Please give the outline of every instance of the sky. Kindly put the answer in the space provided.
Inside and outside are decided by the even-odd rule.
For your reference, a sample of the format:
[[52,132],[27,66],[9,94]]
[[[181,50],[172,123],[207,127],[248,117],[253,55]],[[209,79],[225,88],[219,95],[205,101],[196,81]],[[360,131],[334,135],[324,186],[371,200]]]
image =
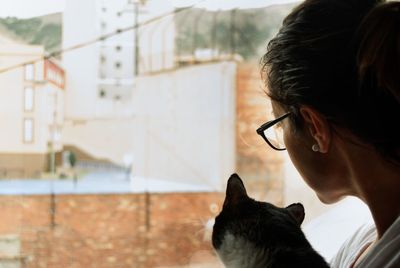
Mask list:
[[[0,17],[4,17],[13,16],[21,18],[29,18],[63,11],[68,0],[0,0]],[[171,0],[176,7],[191,5],[199,2],[198,7],[204,7],[211,10],[221,9],[244,8],[261,7],[274,4],[281,4],[300,1],[298,0]]]
[[27,18],[39,16],[63,11],[65,6],[65,0],[0,0],[0,17],[14,17]]

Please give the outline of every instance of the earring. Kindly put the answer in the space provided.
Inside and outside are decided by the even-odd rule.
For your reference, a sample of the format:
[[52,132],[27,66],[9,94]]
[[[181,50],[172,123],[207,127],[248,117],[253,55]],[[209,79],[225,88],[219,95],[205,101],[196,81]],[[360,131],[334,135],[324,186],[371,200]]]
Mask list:
[[313,146],[312,144],[312,149],[314,152],[318,152],[320,149],[318,144],[314,144]]

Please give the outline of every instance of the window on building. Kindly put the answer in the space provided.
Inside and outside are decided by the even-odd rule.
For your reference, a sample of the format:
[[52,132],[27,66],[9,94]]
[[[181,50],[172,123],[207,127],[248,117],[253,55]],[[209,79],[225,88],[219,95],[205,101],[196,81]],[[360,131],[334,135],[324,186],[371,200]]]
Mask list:
[[105,30],[107,26],[106,22],[102,21],[101,24],[102,31],[103,30]]
[[106,74],[105,74],[104,70],[100,70],[99,72],[99,76],[101,79],[105,79],[106,78]]
[[27,111],[31,111],[33,110],[34,100],[34,91],[32,87],[25,87],[24,92],[24,110]]
[[24,76],[25,80],[30,80],[28,81],[34,80],[34,65],[32,64],[28,64],[24,66]]
[[33,142],[33,127],[34,129],[33,123],[33,119],[31,118],[25,118],[23,124],[23,139],[25,143],[29,143]]
[[121,51],[122,49],[123,48],[119,45],[115,47],[116,51]]
[[120,69],[122,65],[121,62],[117,61],[116,63],[115,61],[115,68]]
[[100,89],[99,93],[99,97],[102,98],[106,97],[106,91],[104,89]]
[[104,64],[106,61],[106,59],[105,55],[100,55],[100,63]]

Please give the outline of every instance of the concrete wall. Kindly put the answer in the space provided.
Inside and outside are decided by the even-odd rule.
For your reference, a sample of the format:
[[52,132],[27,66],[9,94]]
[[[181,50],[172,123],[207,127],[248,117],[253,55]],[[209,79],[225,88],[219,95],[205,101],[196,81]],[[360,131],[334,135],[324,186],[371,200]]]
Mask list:
[[[92,118],[96,109],[97,89],[97,85],[99,45],[97,43],[62,54],[63,65],[66,72],[66,117],[73,118]],[[66,2],[65,10],[63,16],[63,48],[67,48],[92,40],[98,36],[98,32],[96,16],[96,0],[90,0],[85,1],[75,0],[71,0]]]
[[20,247],[21,249],[20,241],[19,237],[16,235],[0,235],[0,267],[3,268],[20,268],[23,261],[23,259],[20,253]]
[[132,116],[123,118],[90,120],[79,122],[68,122],[64,128],[64,142],[78,147],[99,158],[107,158],[113,162],[122,164],[125,155],[132,155],[133,159],[132,171],[134,176],[190,182],[203,182],[213,186],[217,189],[222,189],[225,180],[235,169],[235,90],[236,64],[232,62],[220,62],[189,67],[170,72],[138,77],[137,82],[137,87],[133,93],[131,102]]
[[27,153],[8,153],[2,152],[0,155],[0,178],[35,178],[40,177],[41,172],[48,170],[49,166],[49,156],[44,153],[37,154]]

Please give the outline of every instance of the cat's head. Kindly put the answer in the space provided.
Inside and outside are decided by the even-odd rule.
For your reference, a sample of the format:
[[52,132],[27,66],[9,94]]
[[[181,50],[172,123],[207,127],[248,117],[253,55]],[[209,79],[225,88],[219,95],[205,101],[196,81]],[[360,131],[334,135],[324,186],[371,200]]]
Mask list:
[[[304,208],[300,203],[292,204],[285,208],[279,208],[269,203],[256,201],[248,196],[244,185],[238,174],[232,174],[227,183],[226,195],[222,210],[215,220],[212,237],[212,243],[217,252],[222,248],[231,247],[244,247],[243,243],[249,243],[252,247],[269,248],[278,247],[284,245],[295,246],[305,237],[301,231],[300,226],[304,219]],[[232,245],[232,243],[240,243],[236,245]]]

